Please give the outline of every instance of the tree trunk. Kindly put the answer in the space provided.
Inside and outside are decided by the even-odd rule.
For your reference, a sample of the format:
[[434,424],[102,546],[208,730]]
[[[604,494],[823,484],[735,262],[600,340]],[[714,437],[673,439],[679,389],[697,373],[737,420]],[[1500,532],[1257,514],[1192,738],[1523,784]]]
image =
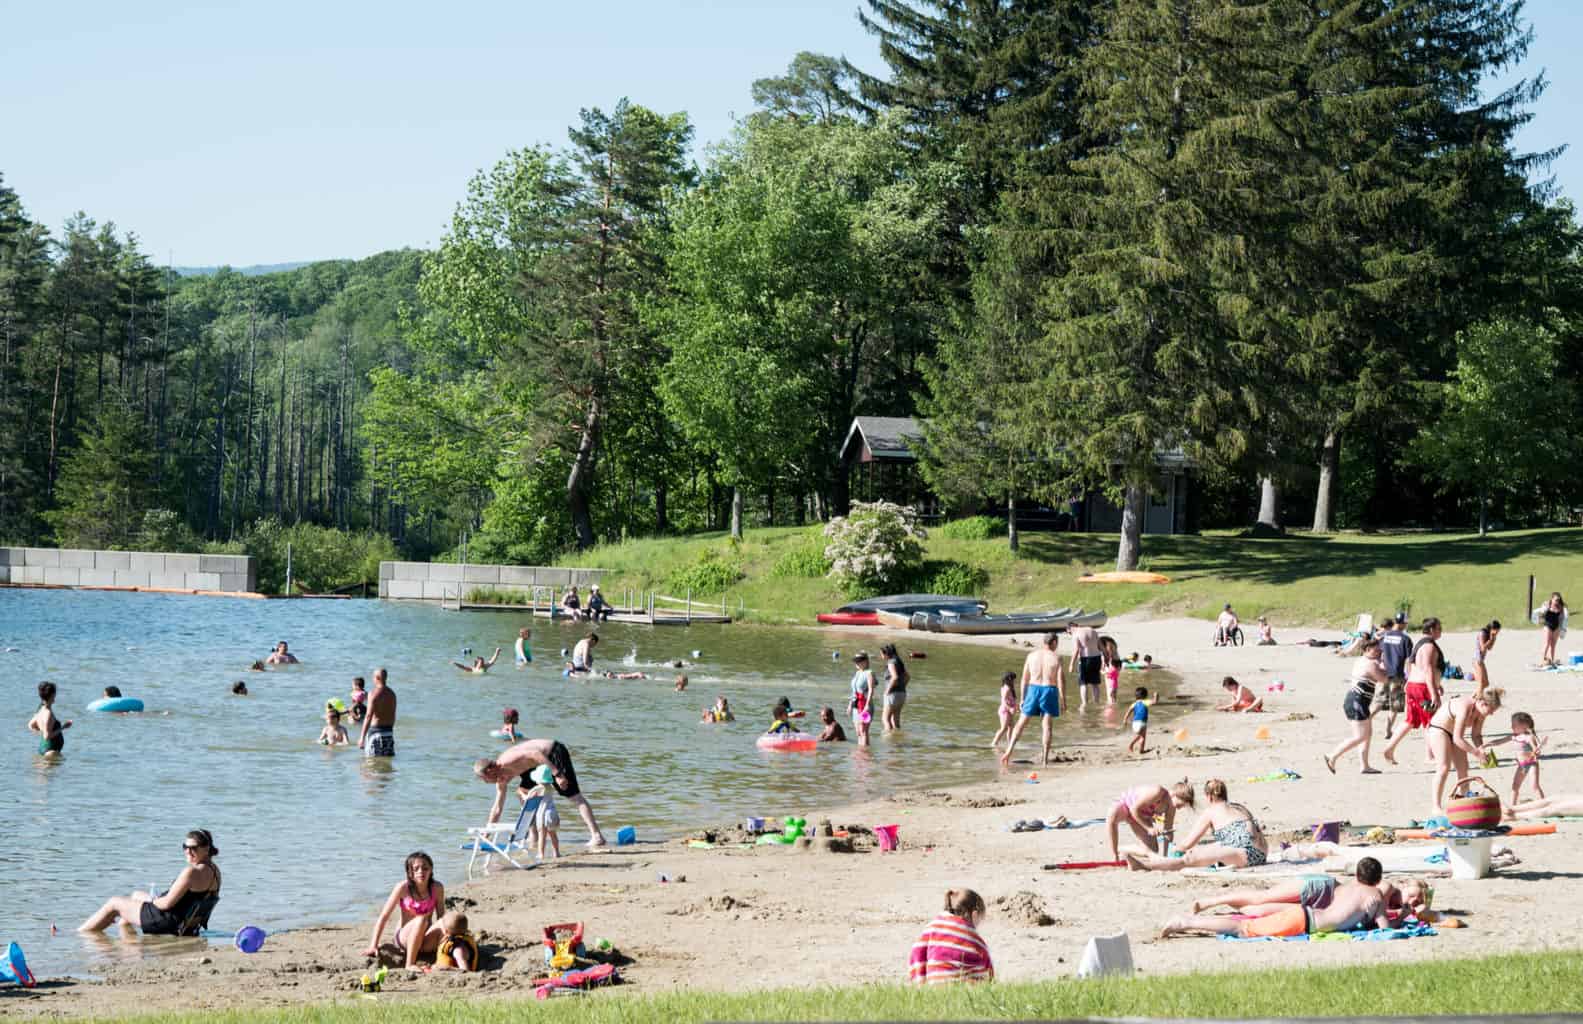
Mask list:
[[1260,506],[1257,523],[1278,531],[1282,530],[1281,495],[1279,484],[1271,477],[1260,477],[1261,495]]
[[669,533],[668,512],[668,488],[666,482],[662,479],[655,484],[655,519],[656,533],[662,535]]
[[1481,489],[1479,507],[1480,511],[1479,516],[1479,536],[1482,538],[1487,536],[1488,528],[1488,518],[1489,498],[1487,489]]
[[1334,531],[1335,499],[1338,478],[1340,437],[1337,431],[1331,430],[1326,433],[1320,457],[1319,478],[1312,530],[1316,533],[1329,533]]
[[1020,540],[1015,499],[1008,500],[1007,511],[1009,548],[1014,554],[1020,550]]
[[732,487],[730,522],[730,534],[733,539],[741,540],[743,535],[742,526],[743,498],[741,486]]
[[602,423],[602,410],[600,397],[594,396],[590,400],[578,448],[566,484],[568,501],[579,550],[591,548],[596,542],[591,522],[590,499],[598,438]]
[[775,488],[772,484],[766,488],[766,505],[765,526],[772,527],[775,525]]
[[1125,495],[1116,567],[1117,571],[1131,571],[1137,568],[1141,551],[1141,537],[1145,508],[1146,493],[1143,487],[1134,485],[1128,487]]

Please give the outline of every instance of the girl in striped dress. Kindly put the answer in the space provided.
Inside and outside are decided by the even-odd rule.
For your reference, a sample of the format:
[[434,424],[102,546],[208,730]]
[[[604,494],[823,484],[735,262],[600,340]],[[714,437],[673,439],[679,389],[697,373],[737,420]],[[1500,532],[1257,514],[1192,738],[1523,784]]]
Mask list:
[[921,984],[986,981],[993,979],[994,973],[989,951],[976,929],[986,915],[986,906],[981,897],[970,888],[946,892],[945,911],[932,920],[912,947],[908,966],[910,982]]

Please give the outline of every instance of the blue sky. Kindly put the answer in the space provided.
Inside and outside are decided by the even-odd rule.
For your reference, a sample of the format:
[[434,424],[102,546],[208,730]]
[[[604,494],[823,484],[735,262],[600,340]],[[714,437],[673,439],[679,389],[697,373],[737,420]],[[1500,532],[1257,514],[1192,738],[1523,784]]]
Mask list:
[[[798,3],[710,3],[694,0],[587,0],[583,4],[488,0],[417,4],[396,0],[377,5],[285,0],[267,5],[138,4],[91,2],[11,4],[0,45],[0,171],[33,216],[55,229],[77,209],[136,233],[157,262],[236,265],[368,255],[385,249],[436,244],[470,176],[512,148],[542,142],[561,145],[581,106],[611,107],[622,95],[661,111],[688,111],[701,144],[725,137],[735,116],[751,110],[751,80],[780,73],[799,49],[841,54],[877,71],[877,50],[856,21],[857,0],[804,0]],[[1583,36],[1583,0],[1531,0],[1527,9],[1538,36],[1523,75],[1545,70],[1552,84],[1520,142],[1532,151],[1569,143],[1583,97],[1583,67],[1572,49]],[[1566,153],[1551,169],[1565,195],[1583,197],[1583,151]]]

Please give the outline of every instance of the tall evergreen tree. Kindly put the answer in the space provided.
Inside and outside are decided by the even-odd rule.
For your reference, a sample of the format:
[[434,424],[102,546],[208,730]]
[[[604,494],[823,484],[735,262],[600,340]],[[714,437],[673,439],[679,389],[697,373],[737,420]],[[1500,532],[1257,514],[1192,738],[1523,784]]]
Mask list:
[[29,220],[16,193],[0,180],[0,538],[24,542],[34,535],[41,506],[44,459],[38,428],[39,394],[35,378],[29,371],[46,313],[45,300],[49,268],[49,238],[45,228]]
[[85,433],[79,446],[65,456],[58,485],[57,507],[44,515],[54,530],[55,541],[63,547],[102,549],[125,549],[137,535],[150,502],[152,461],[140,414],[115,395],[97,407],[91,430]]

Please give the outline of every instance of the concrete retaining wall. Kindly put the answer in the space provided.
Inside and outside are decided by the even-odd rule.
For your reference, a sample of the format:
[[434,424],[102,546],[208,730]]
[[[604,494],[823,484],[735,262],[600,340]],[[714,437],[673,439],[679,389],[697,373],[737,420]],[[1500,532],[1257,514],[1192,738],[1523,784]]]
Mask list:
[[41,584],[75,587],[107,586],[233,592],[256,592],[256,563],[252,556],[132,552],[71,549],[0,547],[0,583]]
[[475,589],[487,589],[531,594],[535,587],[554,588],[558,592],[573,584],[581,589],[600,580],[606,570],[470,564],[464,567],[460,564],[385,561],[380,563],[379,582],[379,598],[426,600],[456,599]]

